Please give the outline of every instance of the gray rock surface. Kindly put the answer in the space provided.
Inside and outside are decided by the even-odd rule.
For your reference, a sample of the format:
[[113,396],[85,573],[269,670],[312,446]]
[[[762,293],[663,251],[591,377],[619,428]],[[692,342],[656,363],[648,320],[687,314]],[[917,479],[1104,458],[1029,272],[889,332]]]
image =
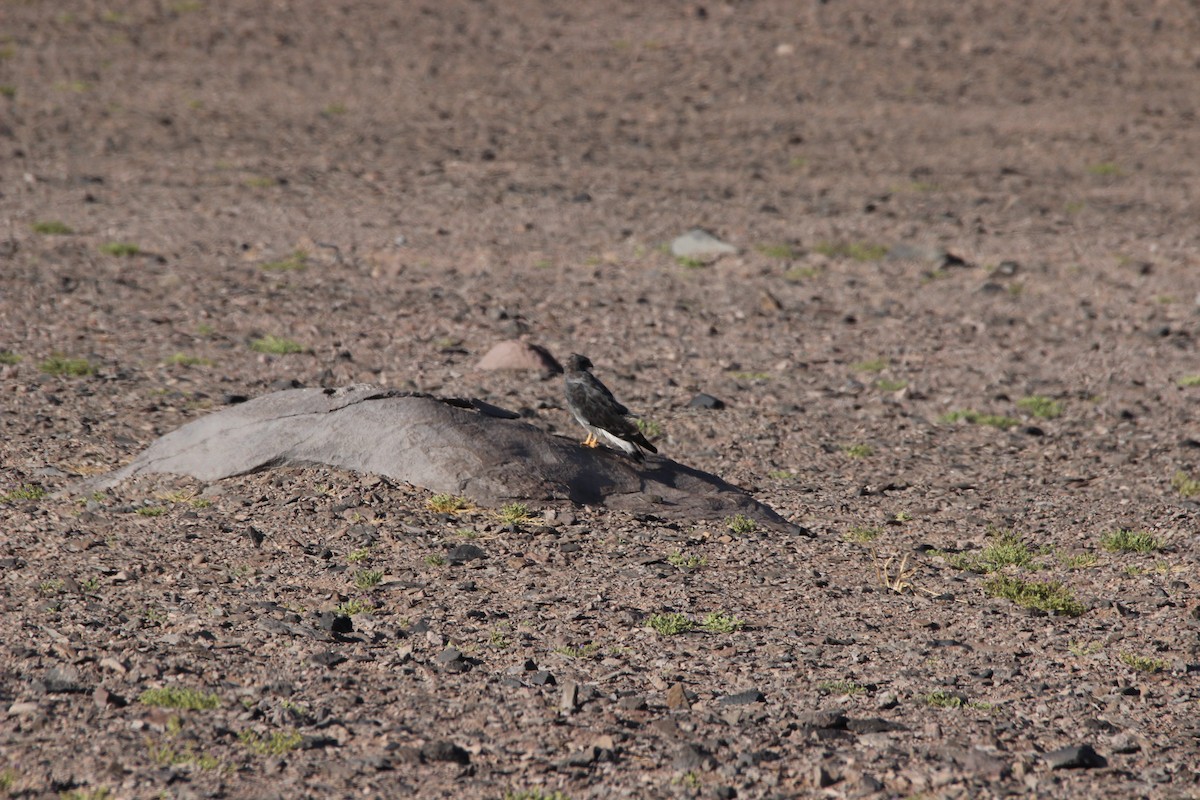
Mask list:
[[520,499],[548,502],[560,500],[686,519],[721,519],[734,514],[744,514],[770,528],[796,534],[802,530],[744,492],[713,475],[655,456],[640,464],[604,448],[584,448],[572,439],[549,434],[517,418],[513,413],[478,400],[443,399],[361,385],[336,389],[294,389],[273,393],[212,413],[159,438],[124,468],[77,485],[72,492],[89,493],[141,474],[172,473],[208,481],[280,467],[320,464],[383,475],[434,491],[466,495],[481,505],[494,506]]
[[671,246],[672,256],[684,258],[706,258],[738,253],[738,248],[721,240],[703,229],[695,228],[681,235],[673,240]]

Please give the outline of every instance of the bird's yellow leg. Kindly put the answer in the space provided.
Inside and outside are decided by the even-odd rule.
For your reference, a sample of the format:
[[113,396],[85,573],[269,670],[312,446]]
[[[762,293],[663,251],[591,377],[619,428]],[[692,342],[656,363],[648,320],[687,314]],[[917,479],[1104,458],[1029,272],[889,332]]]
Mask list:
[[599,444],[598,440],[593,433],[589,431],[588,435],[582,445],[586,447],[593,448],[597,447]]

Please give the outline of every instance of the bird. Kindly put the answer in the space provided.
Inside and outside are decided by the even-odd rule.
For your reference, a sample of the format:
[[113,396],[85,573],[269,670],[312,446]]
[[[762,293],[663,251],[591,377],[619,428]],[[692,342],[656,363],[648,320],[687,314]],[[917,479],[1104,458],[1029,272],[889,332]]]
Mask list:
[[645,437],[635,423],[636,416],[617,400],[606,386],[590,372],[594,365],[587,357],[572,353],[566,362],[565,377],[565,388],[568,408],[577,421],[588,431],[588,436],[582,445],[595,448],[602,442],[630,456],[636,461],[644,461],[643,449],[656,454],[657,450]]

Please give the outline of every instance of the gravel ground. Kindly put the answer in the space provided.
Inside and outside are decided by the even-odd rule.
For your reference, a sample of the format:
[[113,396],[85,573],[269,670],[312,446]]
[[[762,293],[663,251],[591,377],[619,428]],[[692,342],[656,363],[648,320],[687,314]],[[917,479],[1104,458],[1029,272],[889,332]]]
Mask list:
[[[1197,179],[1200,18],[1189,3],[1065,2],[1034,8],[973,2],[505,3],[127,2],[111,7],[82,2],[4,4],[0,24],[0,796],[94,798],[451,797],[455,798],[1200,797],[1200,528]],[[228,403],[287,387],[361,383],[487,399],[554,433],[581,437],[555,379],[475,368],[494,343],[515,338],[591,357],[599,377],[647,420],[660,453],[738,484],[814,535],[790,536],[728,521],[691,523],[585,507],[463,508],[386,478],[320,467],[271,471],[206,485],[184,477],[139,478],[92,497],[57,499],[55,492],[127,462],[157,437]],[[740,249],[716,260],[672,258],[670,241],[700,226]],[[697,391],[723,400],[720,410],[688,407]]]

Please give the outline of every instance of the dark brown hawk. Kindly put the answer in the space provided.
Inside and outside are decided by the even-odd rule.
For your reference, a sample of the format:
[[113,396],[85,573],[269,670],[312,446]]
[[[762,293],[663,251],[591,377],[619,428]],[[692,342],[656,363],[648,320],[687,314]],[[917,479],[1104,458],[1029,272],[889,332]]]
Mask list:
[[573,416],[589,433],[583,444],[590,447],[595,447],[602,442],[641,461],[644,457],[643,449],[656,454],[656,449],[637,428],[636,419],[590,371],[593,366],[589,358],[573,353],[566,362],[565,381],[567,405]]

